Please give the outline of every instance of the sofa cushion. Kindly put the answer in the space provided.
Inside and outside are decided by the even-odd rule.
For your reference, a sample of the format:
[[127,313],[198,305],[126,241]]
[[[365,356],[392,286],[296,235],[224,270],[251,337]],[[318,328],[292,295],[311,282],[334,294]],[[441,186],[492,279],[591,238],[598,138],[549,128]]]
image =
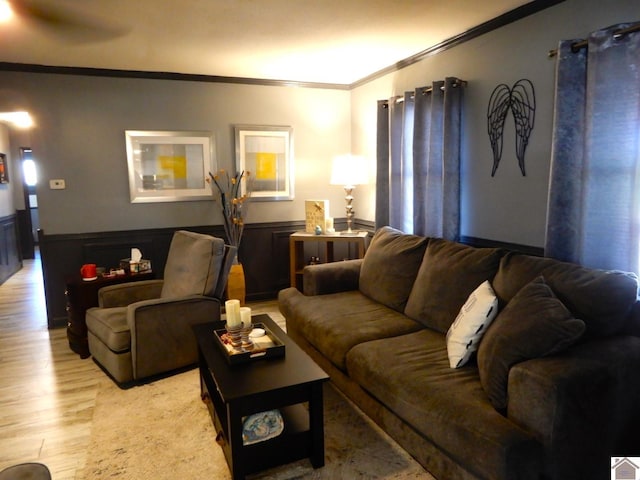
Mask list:
[[94,307],[87,310],[86,315],[86,321],[87,329],[90,331],[108,347],[111,351],[119,353],[129,351],[131,347],[131,334],[129,326],[127,322],[127,307],[102,308]]
[[466,364],[477,349],[482,337],[498,312],[498,301],[488,279],[471,293],[446,335],[448,356],[451,368],[458,368]]
[[200,295],[213,296],[217,283],[217,278],[225,258],[225,243],[222,239],[203,234],[181,230],[176,232],[172,239],[164,271],[164,281],[161,293],[161,298],[173,298],[194,295]]
[[637,297],[638,283],[636,274],[616,271],[606,271],[586,268],[575,264],[511,252],[502,258],[499,269],[492,284],[502,306],[511,300],[521,288],[537,277],[543,275],[546,282],[566,307],[578,318],[582,319],[586,325],[585,335],[592,337],[616,334],[624,328]]
[[442,239],[430,239],[428,246],[406,305],[405,314],[431,328],[443,333],[447,332],[469,295],[483,282],[493,278],[497,270],[503,251],[495,248],[476,248]]
[[361,292],[370,298],[400,312],[404,310],[406,303],[425,251],[428,239],[420,236],[406,234],[390,227],[382,227],[377,231],[368,248],[362,263],[359,281],[359,288]]
[[477,368],[469,365],[458,369],[450,369],[444,335],[426,328],[421,331],[392,338],[362,343],[353,347],[347,355],[347,370],[351,378],[409,425],[436,445],[455,461],[473,473],[475,478],[484,478],[496,480],[510,480],[523,477],[516,472],[531,471],[531,478],[536,478],[540,468],[543,447],[529,435],[495,410],[490,403],[480,385]]
[[300,333],[311,344],[339,368],[344,370],[346,353],[355,345],[370,340],[395,336],[421,329],[421,325],[403,315],[369,298],[358,291],[353,291],[309,297],[302,294],[296,289],[292,287],[281,291],[278,298],[280,310],[287,320],[287,328]]
[[510,367],[520,362],[557,353],[574,344],[584,334],[585,324],[582,320],[574,318],[571,313],[554,294],[541,276],[520,290],[498,315],[487,331],[478,348],[478,364],[481,383],[494,407],[498,409],[505,409],[507,405],[507,386]]

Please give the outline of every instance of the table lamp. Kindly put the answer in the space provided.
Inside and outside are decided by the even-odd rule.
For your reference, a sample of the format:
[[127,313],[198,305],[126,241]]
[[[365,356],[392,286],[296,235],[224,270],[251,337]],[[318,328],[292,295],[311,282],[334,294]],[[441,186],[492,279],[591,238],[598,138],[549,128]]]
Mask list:
[[345,191],[347,230],[340,233],[348,235],[354,234],[351,227],[354,214],[353,205],[353,191],[356,185],[367,184],[367,166],[364,158],[359,156],[349,155],[342,155],[334,158],[333,163],[330,184],[343,186]]

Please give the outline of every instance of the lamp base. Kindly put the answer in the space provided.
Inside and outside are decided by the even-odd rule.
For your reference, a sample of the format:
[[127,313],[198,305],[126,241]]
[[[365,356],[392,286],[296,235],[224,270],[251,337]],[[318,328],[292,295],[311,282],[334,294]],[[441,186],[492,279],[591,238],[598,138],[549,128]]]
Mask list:
[[359,231],[353,230],[351,231],[345,231],[337,232],[342,236],[357,236],[359,235]]

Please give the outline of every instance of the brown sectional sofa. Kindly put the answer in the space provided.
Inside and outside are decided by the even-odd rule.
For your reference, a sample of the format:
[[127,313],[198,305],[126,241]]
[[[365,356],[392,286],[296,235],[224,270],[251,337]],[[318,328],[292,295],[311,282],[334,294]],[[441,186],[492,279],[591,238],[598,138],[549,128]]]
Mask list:
[[[620,272],[606,272],[494,248],[476,248],[449,241],[408,235],[385,226],[376,232],[364,259],[305,267],[303,293],[292,287],[279,292],[279,307],[286,319],[288,333],[329,373],[334,383],[438,479],[597,479],[610,477],[610,456],[640,455],[640,345],[636,275]],[[460,368],[450,368],[446,334],[472,291],[488,279],[498,300],[498,314],[487,329],[470,361]]]

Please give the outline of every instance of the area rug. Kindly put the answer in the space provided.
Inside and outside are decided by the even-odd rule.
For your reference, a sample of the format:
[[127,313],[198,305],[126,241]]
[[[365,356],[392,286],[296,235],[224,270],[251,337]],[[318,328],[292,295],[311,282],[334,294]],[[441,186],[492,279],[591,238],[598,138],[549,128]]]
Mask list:
[[[193,370],[122,391],[110,379],[105,379],[99,388],[94,413],[91,438],[84,467],[77,473],[76,480],[206,479],[231,480],[231,476],[221,449],[215,442],[215,435],[206,406],[200,401],[198,371]],[[325,422],[325,467],[314,470],[307,459],[252,475],[250,479],[270,480],[317,479],[433,479],[422,467],[340,393],[327,383],[324,390]]]

